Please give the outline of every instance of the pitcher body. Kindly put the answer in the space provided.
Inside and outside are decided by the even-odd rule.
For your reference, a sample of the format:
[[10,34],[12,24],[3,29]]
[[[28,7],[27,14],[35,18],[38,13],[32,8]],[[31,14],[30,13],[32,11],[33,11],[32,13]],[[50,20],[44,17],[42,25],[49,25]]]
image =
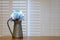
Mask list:
[[23,38],[23,34],[22,27],[22,21],[17,21],[19,20],[14,21],[13,32],[11,30],[9,25],[9,21],[8,19],[7,24],[9,29],[12,36],[12,38]]
[[14,27],[12,37],[15,38],[23,38],[22,26],[21,22],[23,21],[14,21]]

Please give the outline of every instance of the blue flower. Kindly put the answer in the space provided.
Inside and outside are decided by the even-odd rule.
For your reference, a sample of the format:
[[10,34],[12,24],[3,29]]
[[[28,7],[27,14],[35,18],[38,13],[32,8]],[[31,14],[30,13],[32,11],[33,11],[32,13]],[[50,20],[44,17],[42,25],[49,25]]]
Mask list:
[[11,18],[13,20],[17,20],[15,19],[22,20],[24,19],[24,13],[23,15],[22,11],[16,10],[12,13]]

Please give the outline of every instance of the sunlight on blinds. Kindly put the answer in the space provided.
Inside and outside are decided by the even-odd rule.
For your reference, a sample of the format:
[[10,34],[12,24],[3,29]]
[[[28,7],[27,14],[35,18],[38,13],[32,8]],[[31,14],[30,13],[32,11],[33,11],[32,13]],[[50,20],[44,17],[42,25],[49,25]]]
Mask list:
[[[13,10],[15,10],[15,9],[20,9],[24,14],[25,15],[24,20],[22,21],[23,34],[24,36],[27,36],[27,17],[26,16],[27,16],[27,1],[26,0],[0,0],[0,7],[1,9],[0,9],[0,14],[2,14],[2,17],[1,18],[3,19],[1,20],[3,24],[2,26],[2,29],[5,29],[1,32],[2,35],[10,35],[10,33],[7,26],[7,23],[6,23],[9,17],[13,11]],[[14,25],[11,23],[11,26]],[[13,29],[13,27],[10,28]],[[1,15],[0,15],[1,16]],[[0,27],[1,28],[1,27]]]
[[32,36],[40,36],[40,1],[38,0],[30,0],[29,3],[29,10],[30,18],[29,29],[28,28],[29,32],[29,35]]

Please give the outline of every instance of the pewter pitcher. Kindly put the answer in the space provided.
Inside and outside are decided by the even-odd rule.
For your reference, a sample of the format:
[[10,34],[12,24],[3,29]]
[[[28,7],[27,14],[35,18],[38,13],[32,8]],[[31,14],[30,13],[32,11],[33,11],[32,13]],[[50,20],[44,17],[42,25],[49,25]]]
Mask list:
[[22,21],[16,20],[14,21],[13,32],[12,32],[10,28],[9,23],[10,20],[8,20],[7,23],[7,25],[12,36],[12,38],[23,38],[23,34],[22,27]]

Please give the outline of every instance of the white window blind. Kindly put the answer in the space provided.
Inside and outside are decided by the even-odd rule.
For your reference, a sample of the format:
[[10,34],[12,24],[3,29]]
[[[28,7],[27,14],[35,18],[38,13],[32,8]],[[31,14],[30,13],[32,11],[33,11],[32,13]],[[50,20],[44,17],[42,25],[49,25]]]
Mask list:
[[32,36],[40,36],[40,0],[31,0],[27,1],[29,2],[29,7],[28,5],[29,10],[28,14],[29,12],[29,19],[30,17],[29,22],[29,26],[28,30],[29,34],[27,35]]
[[[9,35],[10,33],[7,26],[7,21],[9,17],[13,11],[13,10],[18,9],[22,11],[24,13],[25,17],[23,21],[22,22],[23,34],[25,36],[27,36],[27,0],[0,0],[0,6],[1,10],[0,8],[0,14],[4,15],[0,18],[4,18],[2,20],[3,26],[2,26],[4,30],[1,32],[3,36],[4,35]],[[12,23],[9,25],[12,26]],[[13,27],[10,28],[13,29]]]
[[0,10],[0,14],[3,14],[1,15],[0,15],[2,19],[1,22],[2,22],[2,26],[0,26],[2,28],[0,33],[1,33],[2,36],[7,35],[8,35],[9,32],[7,27],[7,23],[6,23],[9,16],[10,8],[10,1],[6,0],[0,0],[0,5],[1,9]]

